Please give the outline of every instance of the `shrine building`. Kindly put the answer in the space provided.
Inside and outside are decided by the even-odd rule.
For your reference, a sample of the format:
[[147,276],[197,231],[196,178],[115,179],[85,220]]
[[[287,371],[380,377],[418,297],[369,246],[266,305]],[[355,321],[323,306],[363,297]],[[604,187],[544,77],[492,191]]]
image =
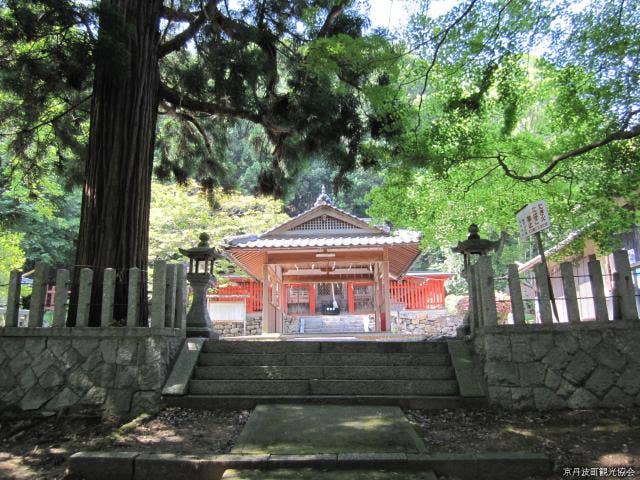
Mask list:
[[218,289],[215,300],[221,302],[243,299],[246,312],[262,311],[262,333],[283,333],[283,317],[294,315],[306,316],[323,315],[375,315],[375,332],[388,330],[391,309],[417,309],[444,308],[444,281],[448,278],[448,274],[420,273],[405,275],[420,253],[420,233],[403,229],[392,233],[386,228],[375,226],[335,206],[323,188],[313,207],[299,215],[259,235],[243,235],[228,239],[225,248],[226,255],[252,278],[236,277],[231,279],[231,284]]

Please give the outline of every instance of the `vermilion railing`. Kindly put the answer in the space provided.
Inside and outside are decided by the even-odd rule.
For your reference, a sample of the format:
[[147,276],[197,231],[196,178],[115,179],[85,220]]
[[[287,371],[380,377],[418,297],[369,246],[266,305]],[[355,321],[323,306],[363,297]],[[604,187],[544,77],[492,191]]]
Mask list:
[[[434,278],[406,277],[400,281],[390,281],[390,295],[392,303],[402,305],[404,309],[413,310],[439,309],[444,308],[445,289],[444,284],[445,278]],[[246,300],[246,313],[258,312],[262,310],[262,284],[252,279],[237,278],[231,280],[234,284],[218,287],[217,292],[211,292],[208,297],[213,301],[228,302]],[[351,294],[348,310],[353,311],[354,307]],[[352,292],[353,286],[352,282],[348,282],[348,292]],[[309,294],[315,296],[315,289],[311,289]]]
[[247,313],[257,312],[262,310],[262,284],[251,279],[242,279],[240,280],[233,280],[233,284],[217,288],[217,292],[211,292],[208,296],[211,300],[224,302],[235,301],[241,299],[245,299],[246,303],[246,309]]
[[430,278],[426,279],[418,278],[406,278],[400,281],[390,281],[390,294],[392,303],[403,305],[405,309],[412,310],[417,310],[440,309],[444,308],[445,289],[444,288],[444,279],[436,279]]

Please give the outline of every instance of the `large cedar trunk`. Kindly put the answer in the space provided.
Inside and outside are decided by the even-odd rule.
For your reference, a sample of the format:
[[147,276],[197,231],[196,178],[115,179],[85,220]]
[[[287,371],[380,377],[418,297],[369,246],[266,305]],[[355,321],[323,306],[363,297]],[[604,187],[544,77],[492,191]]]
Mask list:
[[[126,317],[126,269],[135,266],[143,270],[143,287],[139,293],[142,305],[140,324],[146,324],[146,278],[151,180],[155,139],[159,80],[158,59],[159,31],[159,12],[163,0],[103,0],[100,5],[100,20],[98,45],[95,56],[95,73],[92,102],[88,157],[85,164],[84,185],[75,279],[81,266],[94,267],[94,277],[90,325],[98,325],[100,321],[100,300],[102,292],[102,270],[107,267],[118,269],[114,316],[118,321]],[[78,288],[73,288],[69,323],[74,324]]]

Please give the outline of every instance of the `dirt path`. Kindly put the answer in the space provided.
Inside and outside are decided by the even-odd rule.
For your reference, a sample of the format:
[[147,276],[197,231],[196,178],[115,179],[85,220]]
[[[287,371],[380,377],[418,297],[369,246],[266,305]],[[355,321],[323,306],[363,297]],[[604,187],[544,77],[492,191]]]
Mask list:
[[170,453],[215,454],[228,452],[248,417],[249,411],[200,411],[169,407],[154,417],[143,416],[124,424],[111,420],[102,420],[97,417],[50,417],[46,418],[28,417],[0,418],[0,478],[22,480],[48,479],[65,479],[66,461],[69,455],[81,450],[112,450],[125,451],[129,450]]
[[[624,467],[627,474],[631,468],[635,473],[635,478],[640,478],[640,411],[636,409],[618,410],[542,412],[511,412],[499,410],[480,410],[476,411],[448,410],[437,412],[410,410],[405,412],[424,440],[429,452],[468,453],[486,451],[525,451],[546,453],[556,463],[556,473],[553,478],[589,478],[593,479],[620,478],[620,475],[606,475],[599,470],[597,475],[582,475],[584,468],[605,468]],[[564,474],[566,468],[580,468],[580,475],[572,477]]]
[[[609,475],[564,476],[564,468],[632,468],[636,473],[635,478],[640,478],[640,410],[558,412],[548,413],[526,412],[444,410],[440,412],[406,411],[407,416],[423,439],[429,452],[531,451],[547,453],[557,464],[554,479],[577,478],[605,479],[621,477]],[[72,480],[65,473],[68,456],[80,450],[127,450],[174,453],[211,454],[228,453],[249,416],[249,411],[199,411],[177,408],[164,409],[156,417],[141,417],[125,424],[93,417],[40,417],[26,416],[0,417],[0,478],[22,480],[59,479]]]

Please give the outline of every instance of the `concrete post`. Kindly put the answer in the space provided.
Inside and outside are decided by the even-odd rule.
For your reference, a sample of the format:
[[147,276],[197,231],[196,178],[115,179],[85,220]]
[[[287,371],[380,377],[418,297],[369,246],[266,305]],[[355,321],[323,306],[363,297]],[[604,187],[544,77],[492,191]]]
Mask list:
[[35,267],[35,272],[34,272],[31,298],[29,312],[28,327],[43,327],[44,308],[47,278],[48,276],[49,266],[42,262],[38,262]]
[[176,264],[168,264],[166,272],[165,307],[165,327],[174,328],[175,314],[176,286]]
[[166,284],[166,261],[159,260],[154,263],[153,276],[153,287],[151,311],[151,327],[156,328],[163,328],[165,325],[165,296]]
[[21,281],[22,273],[18,270],[12,270],[10,274],[8,290],[7,305],[5,317],[5,327],[17,327],[18,323],[20,304]]
[[515,264],[510,264],[508,267],[508,282],[513,320],[514,324],[524,324],[525,322],[524,307],[521,287],[518,269]]
[[620,249],[613,253],[614,264],[616,269],[615,282],[615,289],[618,299],[621,320],[638,320],[638,314],[636,306],[635,289],[631,276],[630,265],[628,255],[626,250]]
[[82,268],[80,274],[80,281],[76,319],[76,327],[83,327],[88,326],[89,320],[90,309],[93,278],[93,271],[89,268]]
[[546,324],[552,324],[553,322],[550,300],[550,293],[546,267],[541,263],[534,266],[534,271],[536,283],[536,289],[538,297],[538,301],[541,323]]
[[112,268],[105,268],[103,275],[103,280],[101,306],[101,327],[108,327],[113,320],[113,316],[115,292],[116,271]]
[[68,298],[70,275],[69,270],[63,269],[58,269],[56,275],[56,290],[54,310],[53,327],[65,327],[66,323],[66,306]]
[[568,320],[571,323],[579,323],[581,319],[580,318],[579,308],[577,298],[575,283],[573,272],[573,265],[569,262],[564,262],[560,264],[560,268],[562,279],[565,302]]
[[609,321],[609,319],[602,272],[600,262],[593,255],[588,262],[588,269],[593,298],[596,321],[603,322]]
[[175,309],[175,318],[174,327],[186,332],[186,319],[187,297],[186,270],[186,264],[178,264],[176,270],[176,286]]
[[[135,327],[139,326],[140,305],[141,271],[138,267],[129,268],[127,314],[126,325],[129,327]],[[147,319],[145,319],[144,326],[147,327]]]
[[497,325],[497,311],[495,303],[495,297],[493,271],[491,263],[491,258],[487,256],[480,256],[477,263],[480,279],[480,287],[482,311],[484,321],[483,326],[490,326]]

